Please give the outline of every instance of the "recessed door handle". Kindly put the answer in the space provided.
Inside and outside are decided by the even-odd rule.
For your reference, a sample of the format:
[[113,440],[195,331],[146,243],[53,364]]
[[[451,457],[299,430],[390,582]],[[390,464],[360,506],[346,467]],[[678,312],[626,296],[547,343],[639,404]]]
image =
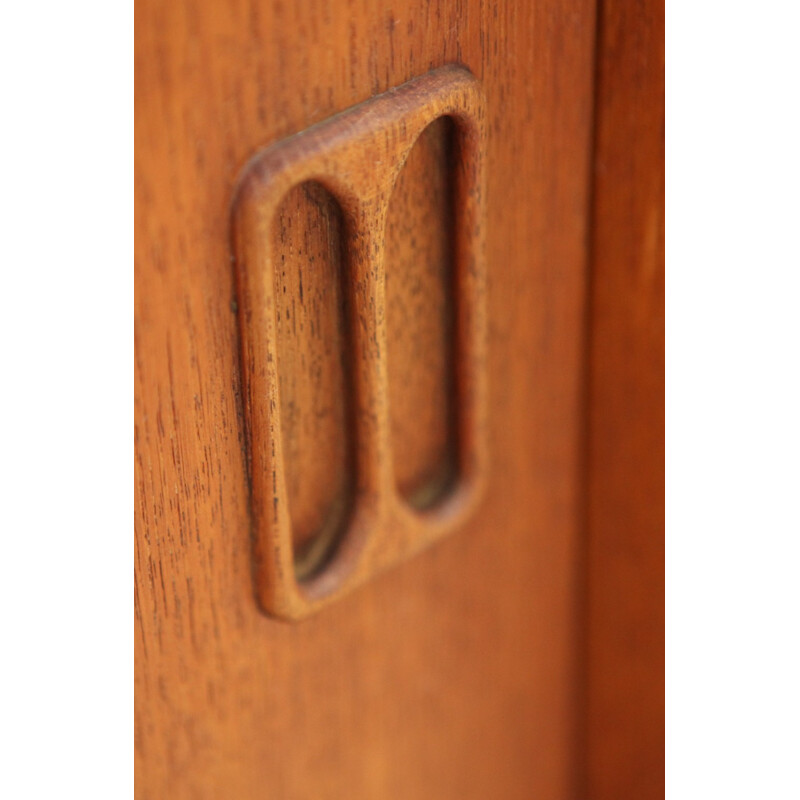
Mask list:
[[[287,619],[301,619],[388,567],[464,525],[479,502],[487,471],[485,362],[486,354],[484,223],[484,100],[479,83],[466,69],[445,67],[413,80],[264,150],[247,165],[234,200],[232,221],[239,304],[239,322],[258,595],[265,612]],[[419,369],[442,369],[442,376],[419,375],[452,393],[441,425],[452,426],[452,435],[444,432],[430,468],[411,469],[407,481],[396,455],[404,450],[393,438],[391,397],[403,404],[402,380],[391,383],[393,339],[404,323],[387,308],[387,283],[396,280],[386,254],[405,236],[416,243],[415,226],[427,225],[425,214],[408,215],[410,228],[393,229],[392,196],[414,145],[436,120],[447,121],[446,179],[431,179],[431,192],[448,199],[442,234],[426,249],[451,260],[444,292],[449,294],[447,321],[440,324],[446,357],[429,360],[419,353]],[[319,470],[306,453],[306,476],[297,472],[293,448],[304,437],[325,459]],[[298,363],[306,371],[294,376]]]

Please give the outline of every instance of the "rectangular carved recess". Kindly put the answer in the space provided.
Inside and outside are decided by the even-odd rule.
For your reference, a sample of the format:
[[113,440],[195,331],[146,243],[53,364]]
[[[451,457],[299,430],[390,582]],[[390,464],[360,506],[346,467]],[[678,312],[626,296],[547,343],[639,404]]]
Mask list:
[[275,214],[274,237],[276,344],[285,475],[296,575],[301,581],[323,565],[344,528],[352,503],[354,486],[350,411],[351,389],[347,370],[348,326],[345,304],[346,281],[344,271],[344,219],[336,199],[316,182],[305,182],[288,191]]
[[466,70],[448,66],[425,75],[261,152],[247,166],[233,205],[233,240],[240,304],[240,328],[259,598],[266,612],[291,620],[305,616],[377,573],[463,525],[478,503],[486,471],[483,176],[484,106],[479,84]]

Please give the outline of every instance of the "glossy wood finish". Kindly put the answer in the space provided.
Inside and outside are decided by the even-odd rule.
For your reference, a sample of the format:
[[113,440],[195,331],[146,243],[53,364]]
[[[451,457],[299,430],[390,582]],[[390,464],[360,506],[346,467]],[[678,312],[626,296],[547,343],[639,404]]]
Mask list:
[[[565,798],[575,791],[578,663],[582,381],[592,107],[594,8],[587,0],[497,3],[412,2],[404,4],[344,2],[141,2],[137,3],[136,238],[136,764],[138,797]],[[298,625],[278,623],[262,614],[254,594],[234,280],[229,248],[229,205],[240,170],[255,151],[447,62],[464,64],[481,81],[487,98],[488,427],[492,456],[485,506],[466,528]]]
[[662,2],[644,3],[603,0],[599,42],[590,342],[588,533],[588,693],[587,698],[588,796],[596,800],[654,800],[664,795],[664,7]]

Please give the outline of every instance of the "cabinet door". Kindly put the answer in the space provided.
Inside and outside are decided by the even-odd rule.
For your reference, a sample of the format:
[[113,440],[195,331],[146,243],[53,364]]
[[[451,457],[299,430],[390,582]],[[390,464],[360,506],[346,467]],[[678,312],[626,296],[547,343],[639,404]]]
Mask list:
[[[139,0],[136,9],[136,782],[140,798],[566,798],[578,794],[582,768],[583,486],[585,356],[594,76],[595,4],[589,0],[413,0],[403,3],[344,0],[175,0]],[[468,69],[482,85],[486,103],[485,192],[487,451],[485,501],[461,528],[299,623],[287,623],[264,614],[256,598],[236,284],[231,252],[231,203],[241,169],[256,152],[422,74],[451,63]],[[436,201],[439,131],[432,131],[393,204],[386,248],[407,253],[403,241],[423,229],[402,269],[387,279],[400,281],[439,246],[420,209]],[[417,474],[413,454],[444,447],[440,417],[451,412],[437,391],[396,380],[390,388],[398,412],[431,399],[431,417],[396,423],[403,443],[418,435],[422,443],[404,460],[411,494]],[[310,452],[295,491],[326,478]],[[320,435],[318,459],[338,463],[337,437]],[[286,362],[308,356],[308,350],[286,345]],[[404,349],[405,369],[414,374],[414,350]],[[436,342],[436,328],[420,334]],[[322,375],[336,389],[337,374]]]

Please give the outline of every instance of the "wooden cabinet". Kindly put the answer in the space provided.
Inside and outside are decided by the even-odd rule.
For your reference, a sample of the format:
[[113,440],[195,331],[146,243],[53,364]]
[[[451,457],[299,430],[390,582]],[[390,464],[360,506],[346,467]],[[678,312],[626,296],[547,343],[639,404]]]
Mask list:
[[[663,791],[663,160],[663,8],[656,4],[603,4],[580,0],[359,3],[354,0],[138,2],[136,12],[136,770],[140,798],[650,798]],[[474,75],[484,97],[485,241],[485,353],[480,360],[488,457],[481,503],[442,539],[374,575],[301,622],[285,622],[265,614],[260,605],[248,406],[243,373],[241,285],[237,287],[231,211],[238,179],[254,154],[372,98],[449,64]],[[444,371],[451,365],[441,264],[449,244],[433,220],[447,195],[451,171],[448,131],[433,127],[412,151],[382,232],[386,255],[388,392],[387,418],[398,444],[392,457],[400,495],[411,498],[425,475],[446,474],[455,408]],[[296,446],[290,493],[304,517],[297,523],[295,547],[347,486],[349,418],[340,361],[323,359],[304,338],[279,342],[284,406],[264,411]],[[299,228],[274,232],[291,259],[319,264],[302,290],[319,296],[302,325],[320,325],[322,353],[342,347],[335,259],[338,211],[314,191],[287,197],[282,213]],[[308,408],[328,409],[333,421],[311,425]],[[301,292],[292,269],[278,293]]]

